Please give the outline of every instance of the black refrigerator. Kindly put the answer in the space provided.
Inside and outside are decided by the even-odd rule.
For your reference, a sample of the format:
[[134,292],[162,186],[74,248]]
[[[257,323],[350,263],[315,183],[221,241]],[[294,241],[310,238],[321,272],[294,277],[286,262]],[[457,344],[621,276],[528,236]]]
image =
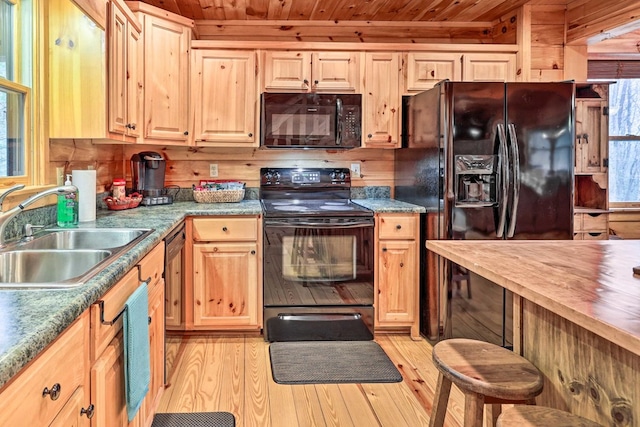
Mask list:
[[506,239],[573,239],[574,139],[574,117],[575,91],[573,82],[543,83],[460,82],[442,81],[430,90],[403,98],[403,147],[395,152],[394,198],[423,206],[428,212],[422,216],[421,235],[420,309],[422,334],[431,341],[454,337],[480,339],[508,347],[511,343],[511,296],[500,287],[456,265],[447,265],[425,250],[425,239],[493,240]]

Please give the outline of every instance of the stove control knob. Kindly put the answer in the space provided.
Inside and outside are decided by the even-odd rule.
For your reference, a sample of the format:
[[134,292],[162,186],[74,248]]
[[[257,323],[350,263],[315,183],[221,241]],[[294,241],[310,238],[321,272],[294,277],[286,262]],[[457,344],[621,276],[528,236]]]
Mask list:
[[278,182],[279,181],[280,181],[281,176],[279,172],[275,171],[273,175],[274,181]]
[[264,174],[264,178],[267,183],[270,183],[273,177],[271,172],[269,171],[268,171]]

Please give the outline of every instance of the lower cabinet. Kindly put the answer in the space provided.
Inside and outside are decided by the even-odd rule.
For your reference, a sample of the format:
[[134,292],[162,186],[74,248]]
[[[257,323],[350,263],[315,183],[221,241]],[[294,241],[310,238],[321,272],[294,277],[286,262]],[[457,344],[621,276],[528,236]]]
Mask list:
[[419,214],[378,214],[376,218],[377,239],[376,244],[377,262],[375,286],[376,331],[381,332],[387,330],[391,331],[409,328],[412,338],[419,338],[419,285],[418,280],[419,252],[417,247],[419,240]]
[[190,249],[192,260],[187,262],[191,270],[192,292],[186,292],[185,306],[191,307],[191,322],[187,322],[187,329],[204,330],[240,330],[259,331],[262,326],[262,259],[261,255],[262,229],[259,215],[238,217],[193,218],[187,220],[187,235],[192,234],[192,245]]
[[[150,426],[164,388],[164,243],[157,246],[104,295],[102,299],[91,306],[46,349],[0,392],[0,426],[21,426],[146,427]],[[148,281],[149,297],[149,322],[151,381],[150,388],[136,417],[129,424],[126,409],[124,375],[124,349],[121,314],[127,299],[140,285],[143,280]]]
[[574,213],[574,240],[608,240],[608,212],[598,211],[589,212],[576,210]]

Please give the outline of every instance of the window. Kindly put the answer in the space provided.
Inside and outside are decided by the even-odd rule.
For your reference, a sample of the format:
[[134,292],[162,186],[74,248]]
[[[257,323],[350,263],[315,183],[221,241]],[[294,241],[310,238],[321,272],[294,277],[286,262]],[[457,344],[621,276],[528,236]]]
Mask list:
[[612,207],[640,207],[640,79],[620,79],[610,86],[609,101],[610,106],[609,129],[609,199]]
[[18,183],[29,183],[28,158],[29,149],[32,145],[31,122],[31,96],[33,44],[32,31],[33,25],[32,0],[0,0],[0,184],[4,181],[9,181],[13,184]]

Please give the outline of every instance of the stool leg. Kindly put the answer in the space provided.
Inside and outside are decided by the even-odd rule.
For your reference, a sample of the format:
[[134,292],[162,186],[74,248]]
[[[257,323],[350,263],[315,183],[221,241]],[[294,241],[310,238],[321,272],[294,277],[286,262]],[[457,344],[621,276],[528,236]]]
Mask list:
[[465,394],[464,427],[483,427],[483,422],[484,395],[479,394],[471,392]]
[[447,408],[447,406],[452,382],[441,374],[439,374],[432,410],[429,423],[429,427],[443,427]]
[[497,420],[502,411],[502,404],[490,404],[492,405],[487,405],[486,410],[485,417],[486,425],[493,427],[497,425]]

